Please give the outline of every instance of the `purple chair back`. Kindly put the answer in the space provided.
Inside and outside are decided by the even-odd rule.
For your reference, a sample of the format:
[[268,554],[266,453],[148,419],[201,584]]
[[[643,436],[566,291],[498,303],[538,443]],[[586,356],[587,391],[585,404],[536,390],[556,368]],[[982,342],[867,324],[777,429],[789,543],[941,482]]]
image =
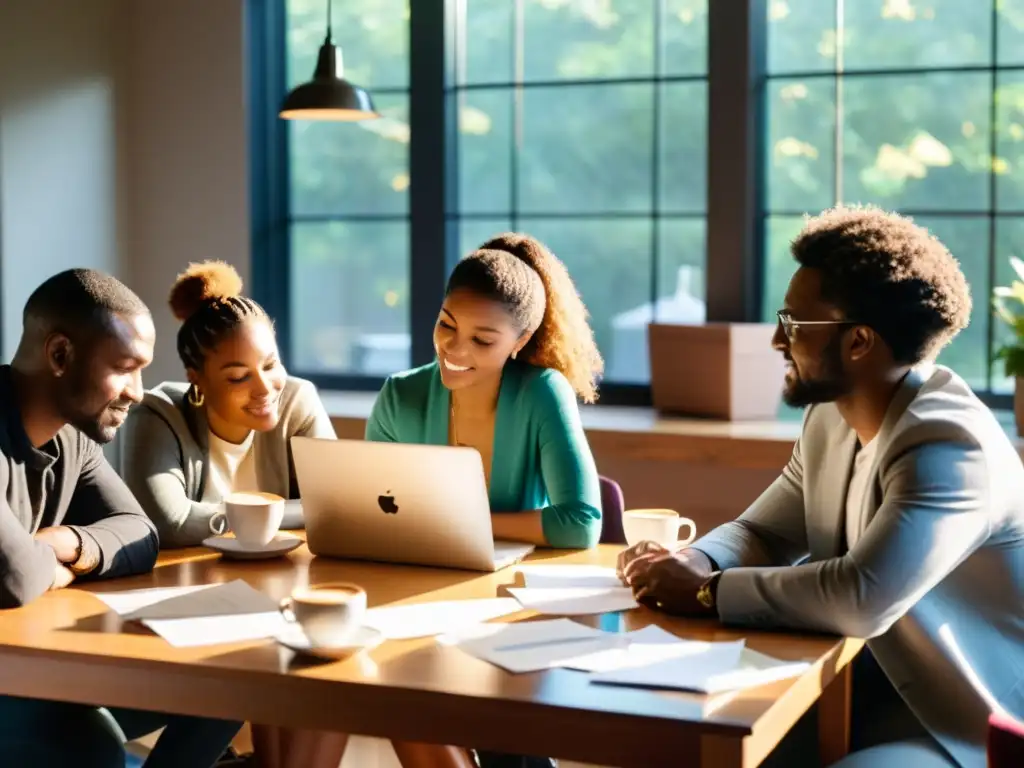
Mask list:
[[1004,715],[992,714],[989,719],[988,736],[987,740],[988,764],[991,768],[1018,768],[1024,764],[1024,724]]
[[602,530],[599,543],[620,544],[626,544],[623,526],[624,498],[622,490],[618,483],[607,477],[599,476],[601,494],[602,514]]

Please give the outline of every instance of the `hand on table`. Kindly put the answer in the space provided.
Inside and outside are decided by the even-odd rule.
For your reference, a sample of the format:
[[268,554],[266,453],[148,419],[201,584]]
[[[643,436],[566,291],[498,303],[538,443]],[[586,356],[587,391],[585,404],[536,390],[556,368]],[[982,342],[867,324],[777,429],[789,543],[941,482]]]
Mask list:
[[71,529],[65,526],[55,526],[39,529],[34,536],[36,540],[44,542],[51,547],[60,563],[74,563],[79,555],[79,539]]
[[715,609],[706,607],[698,601],[697,594],[701,587],[713,575],[713,565],[706,555],[695,549],[685,549],[677,554],[653,542],[642,542],[619,554],[617,572],[624,583],[632,588],[637,601],[670,613],[689,615],[714,615]]
[[58,562],[55,567],[55,573],[54,580],[50,587],[50,590],[56,590],[64,588],[68,586],[74,581],[75,577],[71,570],[62,564]]

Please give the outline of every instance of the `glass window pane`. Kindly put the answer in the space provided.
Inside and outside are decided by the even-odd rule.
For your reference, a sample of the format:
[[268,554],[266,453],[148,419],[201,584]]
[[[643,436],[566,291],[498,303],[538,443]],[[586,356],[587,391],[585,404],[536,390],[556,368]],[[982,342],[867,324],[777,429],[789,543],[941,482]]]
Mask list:
[[[1010,264],[1009,258],[1013,256],[1024,260],[1024,218],[1012,217],[999,217],[996,222],[996,251],[995,278],[997,286],[1010,286],[1014,280],[1019,279]],[[1014,390],[1015,384],[1014,379],[1005,375],[1004,362],[994,361],[992,372],[992,391],[1011,394]],[[994,317],[993,355],[1002,345],[1015,342],[1014,334],[1007,324],[998,317]],[[981,295],[980,288],[972,286],[974,290],[973,297],[975,306],[988,297]],[[1017,312],[1024,311],[1024,306],[1010,302],[1009,306]]]
[[[348,0],[342,3],[335,0],[332,7],[332,32],[334,43],[342,49],[345,77],[352,82],[367,88],[405,88],[408,83],[408,68],[409,0]],[[286,75],[289,89],[312,78],[319,49],[325,38],[327,5],[326,0],[287,0],[287,38],[288,58]]]
[[464,15],[457,21],[459,28],[459,39],[456,49],[456,55],[460,60],[456,77],[458,83],[511,83],[514,79],[514,58],[515,2],[508,0],[470,0],[458,4]]
[[520,212],[560,213],[647,212],[651,209],[652,121],[653,84],[602,84],[578,86],[534,87],[523,90],[522,144],[519,159],[519,183],[517,204]]
[[363,122],[349,123],[305,121],[289,121],[292,212],[297,215],[376,214],[404,214],[408,208],[408,151],[410,132],[408,121],[408,100],[405,95],[390,94],[377,96],[376,105],[383,118]]
[[989,73],[938,73],[908,76],[854,76],[843,78],[843,171],[842,198],[847,201],[872,202],[891,209],[975,211],[989,208],[990,77]]
[[605,381],[624,383],[646,383],[646,324],[650,315],[651,267],[651,221],[646,218],[621,220],[591,219],[551,220],[523,218],[517,228],[543,241],[566,265],[589,311],[596,339],[605,361]]
[[662,73],[668,75],[702,75],[707,73],[707,58],[708,0],[663,0],[654,5],[663,7],[664,14],[662,18],[663,64]]
[[952,67],[968,65],[988,65],[991,61],[992,3],[979,0],[849,0],[844,3],[844,66],[845,70],[930,67]]
[[410,366],[409,306],[409,243],[408,224],[404,221],[376,222],[335,221],[324,223],[297,223],[292,226],[290,305],[291,311],[291,364],[297,374],[329,373],[336,374],[388,375]]
[[768,18],[767,29],[767,71],[772,74],[815,72],[831,72],[836,70],[836,35],[835,2],[823,0],[766,0]]
[[988,358],[986,348],[991,305],[989,298],[991,293],[988,276],[989,242],[989,221],[987,216],[944,218],[921,216],[915,218],[916,223],[926,228],[941,241],[959,261],[971,290],[973,303],[970,323],[939,356],[938,362],[953,369],[974,389],[984,389],[987,384]]
[[511,209],[512,111],[514,91],[509,87],[492,90],[475,89],[456,93],[459,125],[458,144],[459,200],[460,212],[473,213],[503,213]]
[[999,211],[1024,211],[1024,74],[1016,71],[998,73],[996,104],[997,148],[992,166],[996,181],[996,204]]
[[1018,65],[1024,63],[1024,0],[1000,0],[996,3],[997,13],[997,45],[998,65]]
[[790,249],[790,245],[804,227],[804,216],[768,216],[764,224],[765,261],[763,275],[762,298],[762,322],[776,322],[776,311],[783,307],[786,293],[791,279],[797,268],[797,264]]
[[548,0],[522,0],[524,17],[523,76],[525,81],[569,79],[604,79],[649,76],[654,72],[654,3],[635,0],[618,0],[555,2]]
[[765,147],[766,204],[769,211],[802,212],[817,212],[835,204],[835,79],[829,76],[796,80],[772,79],[767,85],[767,113],[768,135]]
[[654,321],[664,323],[703,323],[706,319],[705,295],[706,291],[706,219],[695,218],[663,218],[659,220],[658,240],[657,289],[658,300],[654,310]]
[[462,219],[459,223],[459,252],[460,258],[479,248],[485,242],[498,235],[511,230],[510,220],[506,217],[499,217],[491,218],[474,218]]
[[661,84],[661,110],[659,174],[660,204],[662,212],[704,212],[706,208],[707,162],[707,82],[679,82]]

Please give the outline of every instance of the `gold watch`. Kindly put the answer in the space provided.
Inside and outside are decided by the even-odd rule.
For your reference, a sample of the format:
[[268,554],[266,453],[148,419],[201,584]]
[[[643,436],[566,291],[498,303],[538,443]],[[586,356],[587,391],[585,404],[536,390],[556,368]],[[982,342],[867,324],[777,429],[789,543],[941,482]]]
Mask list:
[[702,584],[697,593],[697,599],[700,604],[706,608],[713,609],[716,603],[713,587],[717,582],[721,574],[721,571],[716,571]]

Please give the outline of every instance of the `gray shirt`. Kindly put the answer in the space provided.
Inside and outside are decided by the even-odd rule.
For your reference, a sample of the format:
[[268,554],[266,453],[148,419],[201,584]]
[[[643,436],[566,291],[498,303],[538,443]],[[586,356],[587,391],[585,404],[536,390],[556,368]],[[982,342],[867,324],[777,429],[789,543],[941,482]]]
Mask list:
[[[209,429],[204,407],[191,407],[186,396],[188,384],[166,381],[145,394],[141,405],[133,409],[123,429],[123,477],[157,527],[164,548],[195,546],[211,535],[210,519],[222,508],[221,504],[202,501],[209,474]],[[278,422],[274,429],[253,435],[255,474],[259,490],[294,499],[299,496],[289,444],[290,437],[297,435],[334,439],[335,433],[313,383],[290,376],[281,394]],[[301,515],[295,519],[286,517],[283,528],[301,527]]]
[[99,553],[99,565],[87,577],[112,577],[147,572],[154,566],[159,548],[155,527],[147,518],[138,502],[105,458],[99,445],[71,426],[64,426],[51,441],[36,449],[28,439],[19,410],[9,365],[0,367],[0,487],[0,607],[16,607],[36,598],[52,586],[57,562],[52,547],[33,538],[40,528],[64,525],[76,529],[86,545]]

